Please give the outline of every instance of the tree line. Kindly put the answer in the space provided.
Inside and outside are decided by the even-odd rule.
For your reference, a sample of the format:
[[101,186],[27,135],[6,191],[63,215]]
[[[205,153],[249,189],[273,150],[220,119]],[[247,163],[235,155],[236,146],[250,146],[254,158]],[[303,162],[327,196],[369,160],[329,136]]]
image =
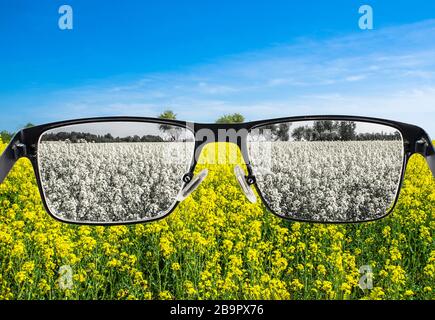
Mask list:
[[353,121],[317,120],[319,121],[314,121],[312,126],[301,126],[297,127],[292,131],[291,136],[294,140],[299,141],[362,141],[385,140],[383,141],[392,140],[401,140],[400,132],[396,131],[394,133],[382,132],[377,132],[357,133],[357,124]]
[[74,132],[63,132],[44,134],[43,137],[43,141],[64,141],[74,143],[82,143],[86,142],[95,143],[123,142],[163,142],[164,140],[162,137],[154,135],[146,135],[140,136],[138,135],[122,137],[114,137],[109,133],[102,135],[98,135],[86,132]]
[[[94,143],[125,142],[131,143],[138,142],[154,142],[175,141],[179,141],[179,138],[182,131],[180,127],[173,126],[165,124],[160,124],[159,127],[164,136],[152,135],[146,135],[140,136],[138,135],[122,137],[114,137],[109,133],[102,135],[98,135],[85,132],[63,132],[44,134],[44,141],[65,141],[73,143],[83,143],[87,142]],[[238,113],[224,115],[217,119],[215,123],[235,123],[244,121],[244,117]],[[170,110],[166,110],[157,117],[163,119],[176,120],[176,114]]]
[[[292,131],[290,126],[295,126],[297,122],[291,123],[283,123],[262,127],[269,130],[273,140],[286,141],[292,140],[299,141],[345,141],[398,140],[402,139],[398,130],[393,133],[382,132],[360,133],[356,132],[356,123],[352,121],[316,120],[312,125],[296,126]],[[44,140],[49,141],[63,141],[68,140],[73,143],[82,142],[94,142],[98,143],[117,142],[152,142],[177,141],[181,132],[180,128],[164,124],[160,124],[159,128],[165,135],[166,140],[162,136],[154,135],[145,135],[141,136],[137,135],[124,137],[114,137],[109,133],[103,135],[99,135],[82,132],[63,132],[47,134],[44,135]],[[237,112],[232,114],[226,114],[217,119],[215,123],[240,123],[245,121],[245,117]],[[170,110],[166,110],[157,117],[161,119],[177,120],[176,114]],[[0,131],[0,137],[3,142],[9,141],[12,137],[12,133],[5,131]],[[30,127],[34,124],[28,123],[25,128]]]

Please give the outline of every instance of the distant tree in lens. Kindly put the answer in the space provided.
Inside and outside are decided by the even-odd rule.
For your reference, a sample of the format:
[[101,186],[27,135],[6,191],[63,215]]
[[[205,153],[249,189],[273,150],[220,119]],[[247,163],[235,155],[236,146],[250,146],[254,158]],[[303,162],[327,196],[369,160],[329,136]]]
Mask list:
[[313,131],[315,139],[316,140],[323,140],[323,134],[325,130],[324,121],[315,121],[313,124]]
[[133,142],[140,142],[141,140],[140,136],[136,135],[134,135],[133,138]]
[[70,132],[63,132],[43,134],[43,141],[67,141],[71,143],[97,143],[130,142],[163,142],[162,137],[155,135],[145,135],[141,137],[137,135],[133,136],[119,137],[114,137],[109,133],[102,135],[98,135],[86,132],[76,132],[74,131]]
[[109,133],[108,132],[105,136],[104,134],[104,138],[106,141],[104,142],[109,142],[114,141],[114,140],[113,136]]
[[338,123],[338,133],[340,137],[340,140],[344,141],[348,141],[355,140],[357,135],[356,132],[356,123],[351,121],[342,121]]
[[315,133],[314,132],[313,128],[307,126],[303,127],[305,128],[303,136],[303,139],[307,141],[315,141],[316,137]]
[[397,131],[393,132],[395,133],[381,132],[356,133],[357,124],[352,121],[338,121],[322,120],[320,121],[314,121],[312,126],[299,126],[292,130],[291,137],[296,141],[368,141],[379,140],[383,141],[400,140],[402,135]]
[[216,123],[220,124],[229,123],[241,123],[245,121],[245,120],[244,116],[238,113],[233,113],[235,114],[228,114],[221,117],[216,120]]
[[[170,141],[177,141],[180,135],[182,128],[171,125],[163,124],[159,124],[159,129],[168,135]],[[158,116],[159,119],[174,120],[176,120],[176,115],[173,111],[169,110],[166,110]]]
[[279,141],[287,141],[290,139],[290,135],[289,131],[291,124],[292,123],[282,123],[274,127],[276,128],[272,130],[272,134],[275,134]]
[[306,128],[304,126],[300,126],[296,128],[295,128],[292,133],[291,135],[293,139],[297,141],[301,141],[304,137]]
[[338,122],[330,121],[324,121],[324,124],[323,124],[325,132],[324,133],[324,139],[328,141],[335,141],[340,139],[340,137],[338,131]]
[[394,133],[381,132],[367,133],[362,133],[357,135],[356,140],[365,141],[372,141],[376,140],[387,141],[395,141],[400,140],[402,139],[401,135],[399,131],[395,131]]
[[340,121],[324,120],[314,121],[313,126],[301,126],[297,127],[292,131],[291,135],[294,140],[299,141],[303,140],[308,141],[335,141],[339,140],[346,141],[354,140],[356,137],[355,129],[356,131],[356,123],[349,121]]
[[279,123],[281,124],[276,124],[263,127],[265,128],[263,129],[270,130],[271,138],[275,141],[289,141],[290,139],[290,134],[289,130],[291,125],[291,123]]
[[323,120],[319,121],[315,121],[313,125],[313,130],[314,138],[315,140],[324,141],[332,141],[337,140],[339,139],[339,135],[337,132],[337,123],[331,120]]
[[25,128],[29,128],[34,126],[34,124],[30,122],[29,122],[23,127]]

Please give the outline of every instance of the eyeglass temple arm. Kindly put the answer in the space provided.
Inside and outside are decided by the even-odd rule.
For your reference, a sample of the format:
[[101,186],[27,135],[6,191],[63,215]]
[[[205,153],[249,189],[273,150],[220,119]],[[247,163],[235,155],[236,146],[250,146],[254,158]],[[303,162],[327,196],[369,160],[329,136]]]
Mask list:
[[418,141],[417,142],[417,152],[426,158],[427,163],[431,170],[433,176],[435,179],[435,149],[429,136],[426,132],[423,132],[423,134],[422,138]]
[[26,154],[26,145],[21,142],[21,138],[23,134],[22,130],[13,137],[8,145],[0,157],[0,183],[2,183],[18,159]]

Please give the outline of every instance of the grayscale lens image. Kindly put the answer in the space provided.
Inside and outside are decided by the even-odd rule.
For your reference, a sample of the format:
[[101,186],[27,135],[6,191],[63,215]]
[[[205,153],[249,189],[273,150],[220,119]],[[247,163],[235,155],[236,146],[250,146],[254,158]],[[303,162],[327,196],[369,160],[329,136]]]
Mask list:
[[386,215],[394,204],[398,190],[403,167],[404,157],[402,136],[396,129],[382,125],[362,122],[323,120],[275,124],[255,129],[248,135],[248,151],[253,171],[259,188],[268,206],[279,215],[300,220],[322,222],[359,222],[377,219]]
[[128,222],[153,219],[164,214],[175,204],[177,194],[181,191],[183,175],[188,172],[194,152],[194,136],[192,132],[184,128],[169,125],[137,122],[98,122],[61,127],[45,132],[41,137],[38,149],[38,163],[42,186],[48,208],[55,216],[63,220],[82,222]]

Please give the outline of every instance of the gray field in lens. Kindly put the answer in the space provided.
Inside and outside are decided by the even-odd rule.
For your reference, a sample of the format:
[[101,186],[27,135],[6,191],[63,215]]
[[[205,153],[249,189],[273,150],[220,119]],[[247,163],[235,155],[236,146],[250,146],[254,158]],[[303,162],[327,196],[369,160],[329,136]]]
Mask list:
[[56,216],[65,220],[84,222],[124,222],[149,219],[160,215],[171,208],[182,185],[181,179],[188,170],[193,152],[193,143],[174,142],[128,143],[71,143],[42,141],[39,146],[38,152],[40,173],[46,201],[51,212]]
[[[394,203],[403,165],[403,143],[399,141],[381,141],[279,142],[251,142],[248,147],[251,163],[258,185],[269,207],[279,215],[302,220],[337,222],[362,221],[383,217]],[[39,166],[44,194],[50,211],[61,219],[82,222],[124,222],[150,219],[161,215],[171,208],[182,185],[181,177],[188,171],[193,153],[193,143],[174,142],[100,143],[75,143],[42,141],[38,148]]]
[[401,176],[403,161],[403,141],[397,141],[319,141],[305,142],[291,141],[287,142],[250,142],[249,154],[253,170],[259,187],[270,208],[280,215],[297,219],[324,222],[343,222],[373,220],[384,216],[393,205]]

